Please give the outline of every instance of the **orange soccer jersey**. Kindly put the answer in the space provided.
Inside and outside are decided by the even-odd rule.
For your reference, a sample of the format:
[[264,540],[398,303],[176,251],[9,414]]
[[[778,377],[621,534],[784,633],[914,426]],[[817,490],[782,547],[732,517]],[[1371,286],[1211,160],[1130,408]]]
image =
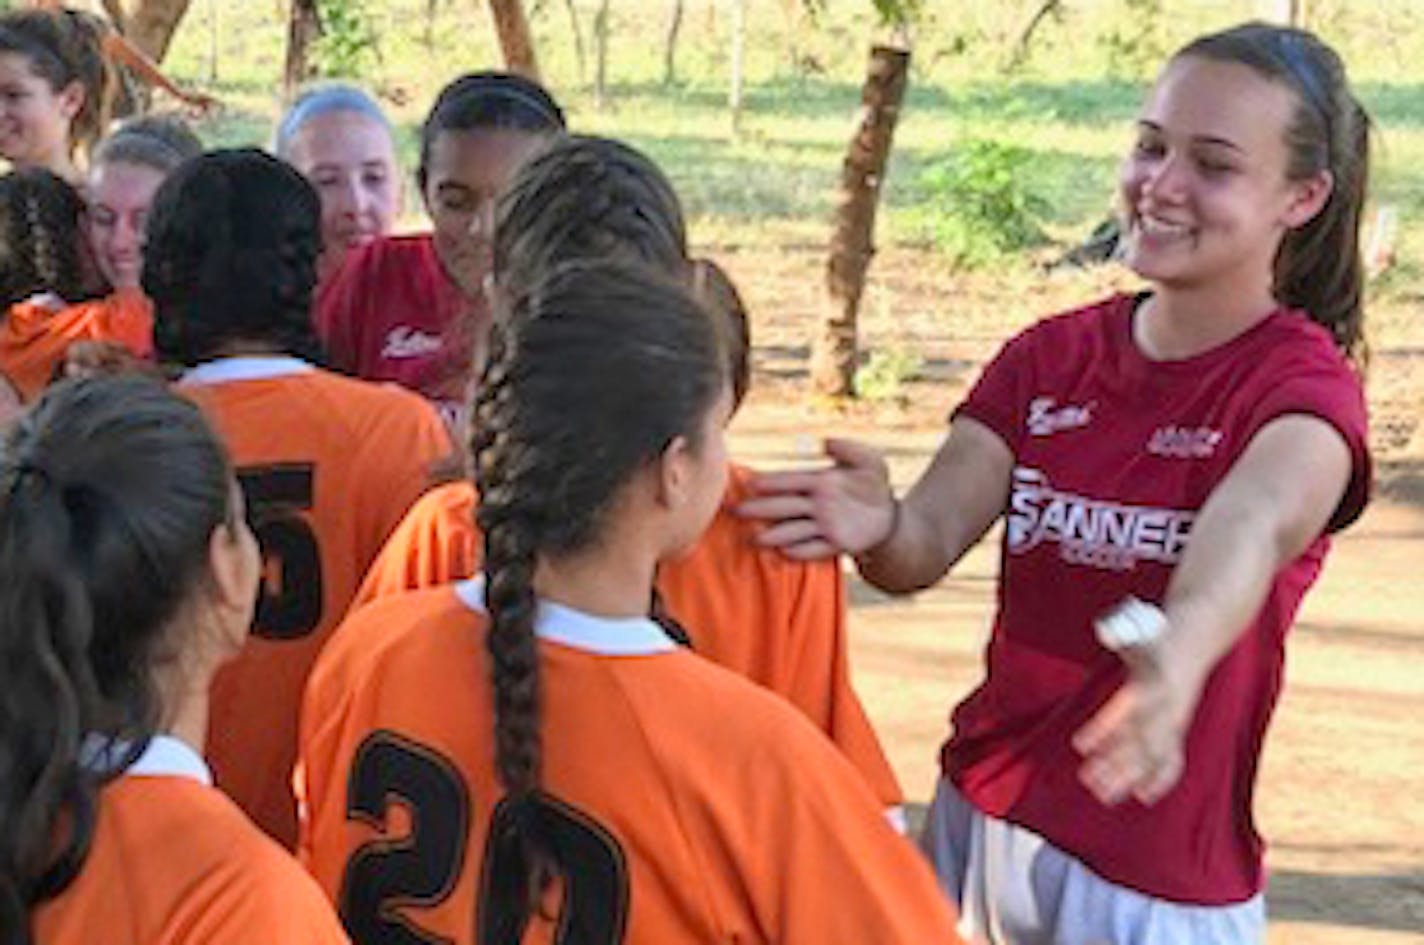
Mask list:
[[57,309],[42,301],[20,303],[10,308],[0,329],[0,370],[9,380],[26,403],[33,401],[54,376],[70,345],[80,341],[108,341],[120,344],[139,357],[148,357],[153,351],[153,324],[152,307],[147,297],[137,290],[124,290],[102,299]]
[[343,945],[347,940],[326,897],[289,855],[256,829],[226,796],[209,786],[207,770],[196,752],[172,738],[158,737],[128,772],[102,789],[94,837],[79,875],[58,897],[41,905],[33,914],[33,939],[40,945],[232,945],[257,941],[274,945]]
[[[649,619],[602,620],[545,601],[539,608],[543,789],[533,808],[566,855],[546,916],[532,919],[532,940],[601,943],[739,942],[894,943],[954,942],[952,912],[921,856],[886,823],[876,799],[840,754],[786,702],[676,645]],[[474,943],[479,923],[501,923],[524,893],[514,863],[520,848],[490,840],[504,833],[490,825],[511,816],[493,770],[492,702],[480,578],[385,599],[354,613],[335,635],[312,673],[303,707],[298,786],[304,813],[300,855],[338,907],[355,942],[377,941],[400,925],[406,939]]]
[[[754,543],[754,526],[732,510],[748,496],[750,471],[733,466],[724,503],[706,532],[686,556],[660,566],[657,584],[669,611],[687,631],[695,651],[788,699],[821,728],[861,772],[883,804],[890,808],[903,802],[903,794],[849,679],[843,576],[838,561],[797,562]],[[469,577],[480,567],[480,536],[474,523],[475,489],[464,481],[436,488],[421,498],[392,536],[357,594],[357,605],[410,589],[429,587]]]
[[208,751],[219,784],[267,831],[290,847],[296,840],[296,818],[290,783],[302,686],[320,647],[347,610],[359,582],[393,528],[426,485],[430,466],[452,449],[446,431],[434,409],[416,395],[391,386],[358,381],[322,371],[291,358],[233,358],[214,361],[188,372],[181,389],[201,406],[226,441],[244,489],[250,518],[263,549],[265,576],[253,637],[240,655],[220,671],[214,685]]

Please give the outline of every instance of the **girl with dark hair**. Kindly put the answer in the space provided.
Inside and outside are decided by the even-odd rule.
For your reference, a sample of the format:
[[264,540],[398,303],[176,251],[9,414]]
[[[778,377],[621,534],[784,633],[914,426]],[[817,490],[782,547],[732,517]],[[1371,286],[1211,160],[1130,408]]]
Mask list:
[[1361,276],[1358,231],[1367,178],[1369,119],[1350,90],[1340,58],[1310,32],[1249,23],[1197,39],[1170,59],[1145,103],[1120,179],[1127,263],[1153,287],[1040,322],[1004,347],[954,414],[947,442],[903,502],[891,494],[883,458],[865,446],[831,440],[832,470],[762,477],[747,512],[779,521],[762,537],[801,558],[847,550],[868,582],[889,592],[907,592],[936,583],[1000,515],[1005,521],[1000,594],[985,682],[957,708],[924,841],[971,929],[991,942],[1258,943],[1264,936],[1262,845],[1252,819],[1252,793],[1263,740],[1281,685],[1285,637],[1303,595],[1319,573],[1331,536],[1361,515],[1371,484],[1364,397],[1351,359],[1361,352]]
[[490,318],[483,285],[490,266],[494,202],[524,160],[565,129],[563,113],[548,93],[533,81],[513,74],[485,72],[461,76],[442,90],[422,128],[417,183],[433,228],[433,233],[380,239],[352,254],[340,272],[323,286],[317,309],[317,325],[335,366],[364,378],[396,381],[427,396],[454,417],[482,352]]
[[485,542],[482,578],[390,598],[354,614],[319,660],[304,702],[299,786],[304,795],[303,855],[358,942],[378,942],[398,928],[408,937],[462,943],[516,943],[527,929],[577,942],[955,942],[951,914],[919,855],[887,825],[863,780],[787,703],[681,647],[647,613],[656,567],[695,541],[722,499],[728,469],[722,432],[732,406],[718,330],[706,311],[679,286],[628,266],[576,263],[559,269],[521,295],[499,324],[474,410],[471,448],[481,499],[478,515]]
[[117,312],[91,301],[102,294],[100,281],[82,234],[83,202],[76,190],[57,175],[43,169],[33,168],[0,176],[0,303],[5,313],[0,329],[0,371],[23,401],[32,401],[52,379],[71,344],[86,340],[106,340],[121,343],[141,355],[151,350],[151,322],[146,313]]
[[295,840],[296,815],[290,785],[300,695],[309,667],[389,532],[426,485],[427,467],[452,448],[434,409],[407,391],[338,376],[316,367],[319,351],[308,320],[321,239],[319,198],[304,178],[286,163],[256,150],[215,151],[184,163],[159,189],[149,219],[143,286],[154,302],[156,348],[162,360],[185,368],[179,387],[202,407],[229,445],[264,555],[265,577],[252,640],[215,680],[208,750],[218,783],[270,834],[290,846]]
[[[784,696],[830,737],[865,777],[897,823],[903,795],[850,681],[843,577],[838,562],[795,562],[755,543],[755,528],[732,511],[746,494],[749,471],[731,463],[727,493],[712,523],[688,554],[660,565],[657,578],[661,606],[683,627],[696,652]],[[688,262],[682,210],[674,190],[654,163],[631,147],[613,140],[573,135],[559,141],[523,167],[499,205],[494,251],[495,297],[516,298],[556,265],[576,259],[637,261],[687,283],[723,332],[735,411],[747,386],[749,346],[747,316],[730,281],[711,261]],[[433,489],[416,503],[382,550],[356,597],[358,604],[391,594],[468,578],[478,570],[482,540],[475,523],[476,490],[467,479]]]
[[76,10],[15,10],[0,15],[0,155],[18,169],[35,167],[47,169],[78,186],[83,176],[76,159],[86,156],[105,128],[115,87],[114,77],[102,49],[106,26],[96,17]]
[[323,84],[302,93],[277,127],[274,148],[277,155],[292,164],[312,183],[321,199],[324,249],[319,265],[319,279],[322,284],[339,270],[350,252],[390,233],[401,210],[401,178],[390,121],[375,100],[363,90],[348,84]]
[[226,455],[196,409],[151,380],[125,378],[65,383],[43,397],[0,444],[0,608],[7,689],[0,714],[0,942],[62,945],[102,940],[120,945],[165,942],[342,943],[346,939],[319,890],[292,860],[256,830],[229,801],[213,790],[202,752],[210,682],[219,665],[242,646],[251,618],[260,562]]

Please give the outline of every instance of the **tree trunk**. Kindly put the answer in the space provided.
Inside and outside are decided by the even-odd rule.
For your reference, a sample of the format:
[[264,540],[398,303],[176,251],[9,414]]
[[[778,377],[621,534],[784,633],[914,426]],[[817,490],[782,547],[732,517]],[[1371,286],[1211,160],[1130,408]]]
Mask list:
[[594,98],[596,108],[602,111],[608,104],[607,81],[607,71],[610,0],[601,0],[594,19],[595,61]]
[[495,25],[507,69],[536,81],[541,80],[532,36],[521,0],[489,0],[489,6]]
[[1305,28],[1307,17],[1307,0],[1269,0],[1266,16],[1279,23],[1290,26],[1301,28]]
[[664,41],[663,76],[662,81],[664,86],[671,86],[676,82],[675,63],[676,48],[683,16],[684,0],[670,0],[667,23]]
[[126,3],[115,0],[106,0],[104,7],[117,28],[133,45],[156,63],[161,63],[177,29],[190,4],[190,0],[130,0]]
[[736,136],[740,136],[744,102],[747,0],[732,0],[732,43],[730,69],[731,72],[728,103],[730,111],[732,134]]
[[1061,13],[1061,0],[1041,0],[1037,9],[1030,19],[1017,40],[1007,66],[1010,71],[1021,67],[1028,57],[1032,39],[1036,31],[1046,17]]
[[291,102],[300,86],[314,76],[314,69],[311,59],[312,46],[321,34],[321,24],[317,0],[291,0],[288,21],[288,34],[283,83],[285,101]]
[[812,345],[811,372],[812,387],[819,393],[838,396],[852,395],[858,358],[857,333],[858,311],[868,267],[874,252],[873,235],[882,182],[907,81],[910,51],[876,44],[872,49],[866,81],[863,87],[861,116],[844,160],[827,272],[828,300],[826,314]]

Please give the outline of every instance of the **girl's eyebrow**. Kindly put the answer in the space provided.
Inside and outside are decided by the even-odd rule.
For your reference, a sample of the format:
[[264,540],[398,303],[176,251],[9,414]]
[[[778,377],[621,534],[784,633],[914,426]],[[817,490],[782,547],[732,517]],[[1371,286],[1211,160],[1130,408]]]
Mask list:
[[[1237,152],[1244,153],[1244,149],[1237,143],[1229,139],[1213,135],[1194,135],[1191,139],[1194,144],[1204,144],[1225,147]],[[1164,132],[1163,127],[1148,119],[1138,119],[1138,126],[1140,130],[1145,130],[1160,134]]]

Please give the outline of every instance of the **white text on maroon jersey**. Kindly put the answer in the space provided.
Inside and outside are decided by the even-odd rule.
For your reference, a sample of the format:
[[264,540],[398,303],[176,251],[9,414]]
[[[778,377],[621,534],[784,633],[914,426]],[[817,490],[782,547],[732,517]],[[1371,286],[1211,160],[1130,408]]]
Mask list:
[[1006,541],[1009,554],[1025,554],[1046,541],[1058,544],[1060,556],[1068,563],[1110,570],[1132,570],[1140,560],[1174,564],[1180,559],[1189,539],[1194,513],[1181,510],[1107,502],[1053,489],[1046,475],[1035,468],[1015,467],[1006,523]]

